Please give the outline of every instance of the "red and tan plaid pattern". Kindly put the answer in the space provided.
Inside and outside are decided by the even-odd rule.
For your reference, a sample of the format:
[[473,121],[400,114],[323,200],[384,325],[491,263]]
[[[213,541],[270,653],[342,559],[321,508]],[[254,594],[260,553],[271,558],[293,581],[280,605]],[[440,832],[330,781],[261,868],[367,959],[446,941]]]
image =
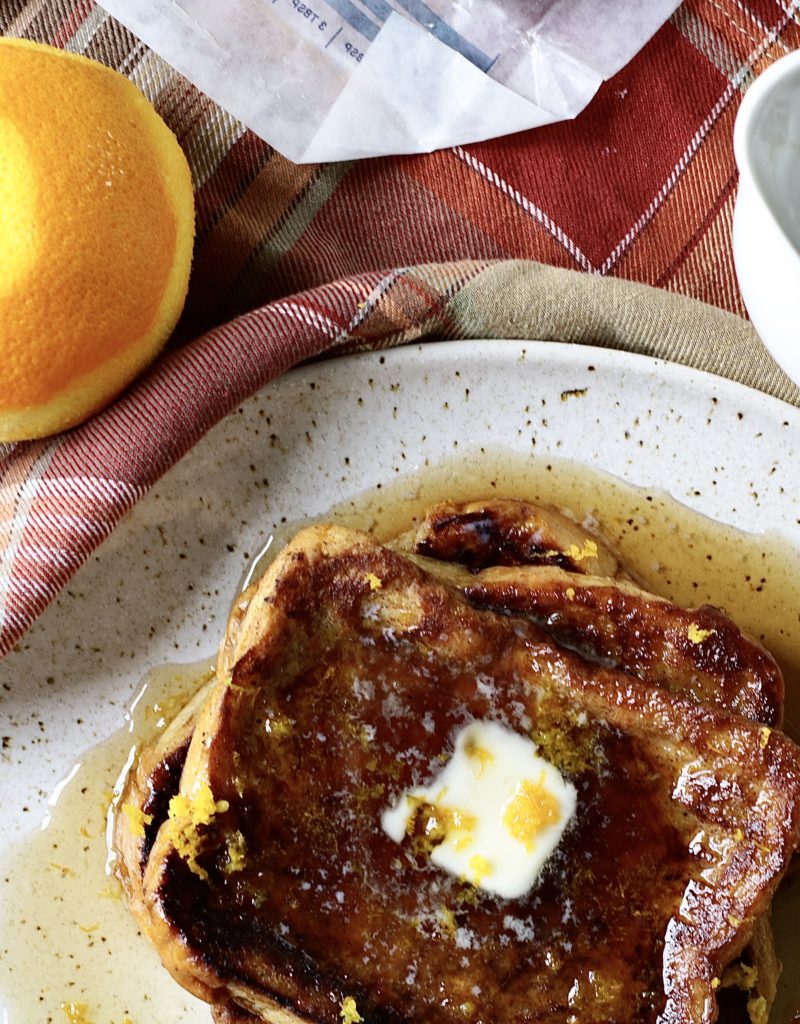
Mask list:
[[384,346],[423,336],[502,336],[503,326],[492,309],[475,308],[473,318],[452,317],[452,303],[471,288],[491,261],[519,258],[652,284],[743,314],[731,257],[730,232],[736,177],[731,141],[733,121],[742,94],[758,71],[800,43],[800,0],[688,0],[629,66],[603,87],[588,109],[573,122],[424,156],[295,167],[207,99],[90,0],[5,0],[0,6],[0,31],[78,51],[118,69],[137,83],[177,134],[193,169],[199,225],[188,304],[169,353],[110,409],[70,434],[45,442],[0,446],[0,654],[6,652],[131,506],[205,431],[261,385],[299,361],[325,351]]

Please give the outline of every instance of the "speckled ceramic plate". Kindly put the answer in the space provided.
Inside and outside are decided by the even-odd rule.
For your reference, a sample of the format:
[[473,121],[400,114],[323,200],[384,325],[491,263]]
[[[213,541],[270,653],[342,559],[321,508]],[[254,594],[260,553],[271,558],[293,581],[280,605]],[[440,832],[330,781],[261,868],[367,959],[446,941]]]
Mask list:
[[[728,381],[662,362],[611,351],[551,344],[493,341],[433,344],[330,361],[295,371],[259,393],[213,430],[143,499],[0,667],[2,734],[0,848],[10,847],[49,814],[48,797],[86,750],[121,726],[125,708],[145,671],[164,662],[190,662],[214,654],[233,595],[253,558],[280,523],[314,517],[354,494],[401,479],[409,494],[417,489],[413,474],[422,466],[450,457],[461,484],[475,473],[485,482],[509,452],[519,480],[519,460],[535,460],[539,468],[555,460],[574,460],[646,489],[661,489],[695,510],[746,531],[781,532],[795,551],[800,545],[800,412]],[[190,1008],[169,1020],[208,1020],[206,1013]],[[22,1016],[0,1014],[8,1024],[22,1024]]]

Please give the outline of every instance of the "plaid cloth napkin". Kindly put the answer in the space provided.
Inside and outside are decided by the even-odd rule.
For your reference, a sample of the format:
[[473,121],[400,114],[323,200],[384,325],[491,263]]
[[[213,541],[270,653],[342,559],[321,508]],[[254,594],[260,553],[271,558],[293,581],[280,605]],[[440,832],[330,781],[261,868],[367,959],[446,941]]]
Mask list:
[[176,133],[192,166],[197,200],[198,229],[192,282],[184,316],[166,355],[110,408],[83,426],[49,441],[0,446],[0,655],[7,652],[126,512],[210,427],[256,389],[305,358],[395,345],[422,338],[512,337],[596,344],[660,356],[716,372],[800,405],[800,393],[776,367],[745,320],[732,262],[730,236],[736,177],[731,144],[733,121],[742,93],[764,67],[800,43],[800,0],[689,0],[629,65],[603,88],[577,120],[504,139],[422,156],[314,166],[293,166],[190,85],[90,0],[2,0],[0,30],[84,53],[125,73],[142,89]]

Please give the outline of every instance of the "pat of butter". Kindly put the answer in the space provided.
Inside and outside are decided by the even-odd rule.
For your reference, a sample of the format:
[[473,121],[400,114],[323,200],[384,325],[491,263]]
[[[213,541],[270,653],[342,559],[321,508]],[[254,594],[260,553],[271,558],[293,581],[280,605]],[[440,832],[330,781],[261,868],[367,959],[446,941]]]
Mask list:
[[396,805],[381,813],[382,829],[397,843],[417,829],[416,816],[424,814],[421,826],[432,863],[476,886],[510,900],[528,892],[559,842],[576,809],[576,790],[553,765],[539,756],[533,741],[493,721],[476,721],[463,728],[457,736],[454,753],[441,772],[427,786],[404,791]]

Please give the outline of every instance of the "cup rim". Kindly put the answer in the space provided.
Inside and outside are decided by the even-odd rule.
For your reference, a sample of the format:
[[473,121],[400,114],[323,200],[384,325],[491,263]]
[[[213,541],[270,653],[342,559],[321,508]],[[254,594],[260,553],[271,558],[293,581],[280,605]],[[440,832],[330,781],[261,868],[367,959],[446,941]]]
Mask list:
[[755,169],[751,151],[755,123],[777,87],[788,78],[797,77],[798,95],[800,99],[800,50],[795,50],[777,60],[763,71],[749,88],[743,98],[736,116],[733,135],[733,147],[735,160],[740,174],[740,188],[743,178],[751,183],[788,246],[800,258],[800,248],[790,236],[781,220],[777,215]]

